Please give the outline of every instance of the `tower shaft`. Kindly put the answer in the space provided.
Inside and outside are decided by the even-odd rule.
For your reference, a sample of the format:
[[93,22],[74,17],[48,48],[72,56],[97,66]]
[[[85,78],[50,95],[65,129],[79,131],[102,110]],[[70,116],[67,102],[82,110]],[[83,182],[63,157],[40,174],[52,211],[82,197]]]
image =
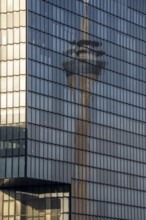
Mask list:
[[[105,61],[98,60],[98,57],[104,54],[102,51],[97,50],[97,47],[100,45],[99,42],[89,39],[89,30],[88,7],[88,0],[84,1],[84,18],[81,19],[80,28],[81,33],[79,41],[75,41],[72,43],[75,48],[75,52],[68,53],[70,55],[64,63],[63,61],[63,67],[67,74],[68,84],[72,90],[72,95],[76,102],[78,94],[80,98],[80,103],[78,104],[77,117],[75,121],[74,153],[74,161],[76,165],[74,168],[73,173],[72,191],[73,203],[74,204],[72,208],[73,213],[76,213],[76,201],[78,201],[79,214],[75,219],[82,220],[88,220],[88,210],[89,206],[87,198],[88,196],[88,184],[89,176],[88,172],[89,158],[90,145],[88,140],[88,136],[90,125],[90,110],[89,112],[90,104],[90,99],[91,95],[90,91],[95,81],[98,77],[102,69],[105,65]],[[75,92],[78,86],[78,92]],[[82,178],[81,178],[77,175],[82,175]],[[81,216],[83,212],[86,215]],[[66,52],[74,51],[73,49]]]

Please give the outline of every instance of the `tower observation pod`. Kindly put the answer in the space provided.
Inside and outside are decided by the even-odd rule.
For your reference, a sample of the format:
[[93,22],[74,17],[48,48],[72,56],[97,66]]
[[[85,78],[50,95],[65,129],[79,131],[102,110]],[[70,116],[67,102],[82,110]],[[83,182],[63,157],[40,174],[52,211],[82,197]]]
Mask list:
[[81,21],[80,30],[81,28],[81,36],[79,40],[71,42],[71,49],[70,49],[65,52],[68,58],[67,60],[63,62],[63,67],[66,72],[67,77],[69,81],[69,85],[73,88],[75,83],[74,79],[74,75],[82,75],[85,77],[93,79],[98,79],[98,77],[101,72],[101,71],[105,66],[105,61],[101,60],[101,56],[105,54],[104,52],[99,49],[99,45],[101,47],[102,44],[100,42],[92,40],[89,39],[89,29],[88,8],[88,4],[89,0],[84,1],[84,17]]
[[[90,100],[90,95],[91,97],[90,91],[95,80],[97,80],[102,70],[105,66],[105,61],[101,60],[101,56],[105,53],[98,48],[102,45],[99,41],[90,40],[89,35],[89,30],[88,7],[88,0],[84,1],[84,17],[81,21],[80,30],[81,28],[81,35],[80,40],[71,42],[71,48],[66,51],[67,58],[62,64],[67,77],[68,83],[72,91],[72,94],[75,99],[77,95],[76,90],[77,89],[76,85],[78,84],[78,91],[80,91],[80,102],[78,108],[76,111],[78,115],[75,124],[74,152],[74,163],[78,166],[82,174],[86,180],[84,181],[76,181],[76,169],[74,169],[73,177],[72,190],[72,197],[78,199],[78,203],[80,214],[72,219],[78,219],[78,220],[82,219],[87,220],[88,210],[89,206],[88,205],[87,197],[88,185],[88,180],[87,182],[88,176],[86,170],[88,166],[89,158],[89,151],[90,145],[88,142],[88,134],[90,123],[90,114],[89,110]],[[74,205],[72,209],[73,214],[77,211]],[[86,213],[83,219],[81,213]]]

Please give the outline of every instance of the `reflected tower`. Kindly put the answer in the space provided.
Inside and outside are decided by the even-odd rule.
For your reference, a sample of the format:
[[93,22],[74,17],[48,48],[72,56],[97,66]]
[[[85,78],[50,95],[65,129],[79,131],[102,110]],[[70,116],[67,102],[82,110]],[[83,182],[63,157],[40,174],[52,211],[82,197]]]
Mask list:
[[[78,110],[78,119],[75,124],[75,150],[74,161],[76,165],[82,169],[82,176],[83,174],[86,180],[87,174],[86,170],[87,162],[89,159],[87,156],[87,152],[89,147],[88,140],[88,134],[90,119],[89,104],[90,106],[90,95],[91,97],[90,91],[93,85],[94,81],[98,79],[102,69],[105,67],[105,62],[99,58],[105,53],[98,48],[102,45],[99,41],[90,40],[89,33],[88,5],[88,0],[84,0],[84,17],[81,21],[80,27],[81,31],[81,35],[79,40],[71,42],[71,49],[66,50],[67,59],[63,63],[63,68],[65,71],[67,76],[68,84],[71,88],[74,99],[76,99],[76,91],[77,87],[76,85],[78,80],[78,89],[81,94],[80,102],[80,106]],[[87,214],[88,205],[86,201],[87,197],[87,182],[80,181],[80,182],[73,181],[72,188],[72,196],[78,198],[79,212]],[[73,179],[76,179],[76,174],[74,169]]]

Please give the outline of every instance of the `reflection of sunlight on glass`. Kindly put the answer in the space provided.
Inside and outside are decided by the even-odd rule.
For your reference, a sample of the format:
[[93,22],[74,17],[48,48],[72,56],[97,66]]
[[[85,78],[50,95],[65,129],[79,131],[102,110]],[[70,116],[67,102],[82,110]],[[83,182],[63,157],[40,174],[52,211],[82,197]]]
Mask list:
[[26,74],[26,60],[22,59],[20,61],[20,74]]
[[13,106],[15,107],[19,107],[20,103],[19,105],[20,93],[18,92],[14,92],[14,102]]
[[7,77],[7,91],[13,91],[13,78],[11,77]]
[[1,123],[0,124],[6,124],[6,110],[4,109],[5,110],[2,109],[0,113],[1,115]]
[[13,11],[13,1],[12,0],[8,0],[7,3],[7,11]]
[[7,56],[6,57],[7,52],[6,51],[7,47],[5,46],[1,46],[1,60],[6,60]]
[[13,35],[13,29],[7,29],[7,42],[8,44],[12,44],[14,42]]
[[[19,128],[25,128],[26,114],[25,110],[26,98],[26,0],[0,0],[0,48],[0,56],[1,60],[0,65],[0,129],[0,138],[6,138],[6,140],[0,140],[0,148],[6,148],[10,150],[12,147],[15,148],[24,147],[25,145],[21,139],[19,144],[8,140],[10,137],[12,140],[12,136],[16,138],[19,136]],[[13,215],[15,210],[14,205],[10,201],[10,209],[8,210],[9,214]],[[25,129],[20,129],[22,137],[24,137]],[[15,157],[14,166],[18,166],[18,161]],[[5,127],[7,127],[7,132],[5,132]],[[8,174],[10,169],[10,167],[8,167]],[[3,213],[8,212],[5,209]],[[17,176],[18,169],[15,174]],[[0,213],[1,211],[1,205],[0,207]],[[13,132],[11,131],[13,127]]]
[[0,119],[1,117],[0,125],[3,125],[9,123],[7,124],[11,124],[24,123],[25,121],[25,107],[20,107],[22,108],[11,108],[7,110],[1,110],[0,115],[1,116]]
[[20,108],[20,120],[21,124],[23,122],[25,122],[25,108]]
[[21,43],[20,46],[20,58],[25,58],[26,56],[26,45],[23,43]]
[[6,76],[6,71],[7,67],[6,64],[8,63],[4,62],[1,61],[0,66],[0,76],[3,77],[1,76]]
[[19,81],[20,77],[18,76],[14,76],[14,82],[13,80],[14,84],[14,90],[17,91],[19,90]]
[[6,35],[5,37],[6,32],[5,34],[3,30],[2,37],[2,45],[6,45]]
[[8,71],[7,71],[7,75],[13,75],[13,61],[8,61],[7,64],[7,70],[10,70]]
[[14,45],[13,49],[15,52],[14,53],[14,57],[12,58],[16,59],[19,59],[20,55],[20,49],[19,51],[20,47],[20,44],[14,44],[13,47]]
[[14,110],[13,108],[14,114],[14,123],[19,123],[19,108],[15,108]]
[[20,106],[25,106],[25,101],[26,97],[25,96],[25,92],[21,91],[20,92]]
[[20,78],[20,90],[25,90],[26,84],[26,76],[25,75],[21,75]]
[[[5,219],[7,219],[8,213],[12,216],[11,219],[14,219],[14,215],[15,211],[19,220],[22,214],[24,219],[31,219],[27,217],[31,216],[34,219],[41,219],[68,220],[69,218],[69,193],[64,193],[63,191],[63,195],[62,197],[62,192],[57,192],[57,196],[53,196],[53,193],[48,193],[38,194],[34,192],[30,193],[28,192],[18,191],[14,194],[12,189],[10,192],[5,190],[4,193],[3,197],[4,203],[3,210],[3,214],[5,217]],[[18,165],[18,160],[19,159],[15,158],[16,165]],[[38,190],[39,192],[39,187]]]
[[1,108],[6,108],[6,94],[1,94]]
[[7,112],[8,117],[7,118],[7,123],[12,123],[13,121],[12,109],[8,109]]
[[6,78],[4,78],[2,77],[0,81],[0,88],[1,92],[6,92]]
[[13,26],[13,13],[8,13],[7,16],[7,28],[12,28]]
[[10,11],[8,12],[17,11],[20,9],[20,10],[24,10],[26,7],[26,1],[24,0],[14,0],[16,1],[12,0],[9,0],[5,1],[7,0],[2,0],[1,2],[0,0],[1,6],[0,4],[1,8],[2,13],[3,12]]

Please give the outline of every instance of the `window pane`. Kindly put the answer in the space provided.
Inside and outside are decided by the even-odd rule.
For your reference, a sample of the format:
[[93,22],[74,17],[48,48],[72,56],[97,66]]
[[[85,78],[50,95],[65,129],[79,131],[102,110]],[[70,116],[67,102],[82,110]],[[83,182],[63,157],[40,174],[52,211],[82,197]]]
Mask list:
[[5,45],[7,44],[7,37],[6,30],[1,30],[1,33],[0,44]]
[[19,43],[19,28],[14,28],[14,43]]
[[1,92],[6,92],[6,78],[1,78],[0,81],[0,88]]
[[[0,14],[0,27],[2,28],[6,28],[7,26],[6,14]],[[0,1],[3,2],[5,1]]]
[[1,12],[6,12],[6,7],[7,9],[6,5],[6,1],[0,1],[0,8]]
[[6,108],[6,94],[1,94],[1,108]]
[[13,42],[13,29],[7,29],[7,40],[8,38],[7,42],[8,44],[12,44]]

